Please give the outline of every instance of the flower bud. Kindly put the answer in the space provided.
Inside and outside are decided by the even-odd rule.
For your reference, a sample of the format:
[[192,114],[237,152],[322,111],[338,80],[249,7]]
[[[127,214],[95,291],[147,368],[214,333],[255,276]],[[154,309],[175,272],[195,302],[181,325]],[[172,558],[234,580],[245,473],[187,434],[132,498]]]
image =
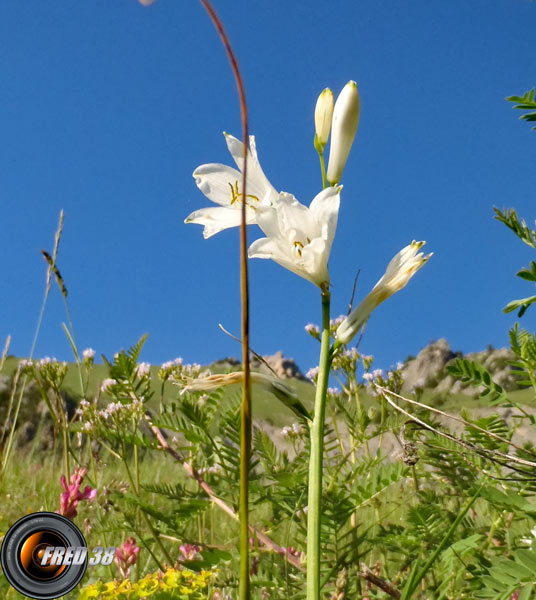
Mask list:
[[329,88],[325,88],[319,96],[316,104],[314,117],[315,121],[316,141],[322,148],[327,144],[330,132],[334,107],[334,97],[332,92]]
[[336,184],[341,180],[343,172],[358,126],[360,110],[360,101],[357,86],[355,81],[349,81],[339,95],[335,104],[332,123],[332,136],[327,176],[328,181],[332,184]]
[[[344,320],[338,327],[335,336],[336,340],[342,344],[347,344],[362,328],[376,307],[395,293],[404,288],[413,276],[431,257],[432,253],[426,255],[418,250],[426,243],[422,241],[414,241],[394,256],[387,267],[386,272],[360,304]],[[383,376],[381,370],[374,370],[373,377]]]

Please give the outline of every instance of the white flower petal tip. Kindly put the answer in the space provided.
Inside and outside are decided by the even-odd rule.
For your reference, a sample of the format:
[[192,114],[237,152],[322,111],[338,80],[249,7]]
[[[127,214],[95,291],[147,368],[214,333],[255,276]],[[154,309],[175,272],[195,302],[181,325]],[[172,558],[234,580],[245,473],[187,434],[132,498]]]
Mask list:
[[385,273],[368,295],[364,299],[339,326],[336,331],[336,340],[342,344],[347,344],[361,329],[365,324],[375,308],[384,301],[398,291],[404,288],[413,276],[431,257],[433,253],[425,254],[419,251],[426,242],[415,240],[395,255],[388,265]]
[[[241,211],[229,210],[224,207],[207,207],[193,212],[183,221],[187,224],[191,223],[204,225],[203,234],[204,238],[207,239],[225,229],[240,225],[241,221]],[[255,218],[251,210],[246,210],[246,223],[251,224]]]
[[327,174],[328,181],[332,183],[336,183],[340,181],[347,161],[350,150],[353,144],[359,123],[360,109],[360,100],[357,85],[355,81],[351,80],[346,85],[338,96],[333,112],[330,153]]
[[259,207],[257,214],[257,222],[267,237],[254,241],[248,252],[249,258],[258,258],[271,259],[296,274],[310,281],[321,288],[329,283],[328,260],[336,229],[340,202],[340,186],[325,189],[316,196],[308,207],[300,203],[293,195],[282,192],[271,207]]
[[219,206],[215,208],[200,209],[188,216],[185,222],[205,225],[204,236],[209,237],[222,230],[240,225],[241,207],[245,201],[246,207],[247,224],[254,224],[256,220],[256,209],[262,205],[270,205],[277,196],[277,193],[264,174],[258,160],[254,135],[250,136],[248,152],[248,171],[245,197],[242,189],[243,177],[242,173],[243,165],[243,142],[224,131],[225,138],[230,153],[239,169],[216,163],[210,163],[199,166],[194,170],[193,175],[196,185],[207,198]]

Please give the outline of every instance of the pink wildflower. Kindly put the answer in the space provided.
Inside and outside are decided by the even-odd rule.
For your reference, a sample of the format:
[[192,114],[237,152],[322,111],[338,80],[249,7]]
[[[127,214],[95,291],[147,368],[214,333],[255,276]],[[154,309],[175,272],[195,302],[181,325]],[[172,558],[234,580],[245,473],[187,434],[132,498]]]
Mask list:
[[179,559],[180,562],[194,560],[197,555],[201,549],[198,545],[186,544],[185,545],[181,545],[179,549],[182,555]]
[[519,597],[521,593],[521,591],[517,591],[511,596],[510,600],[518,600]]
[[298,557],[300,554],[298,550],[292,546],[288,546],[287,548],[284,548],[284,551],[288,554]]
[[75,470],[70,479],[70,485],[67,484],[66,478],[63,474],[60,479],[61,485],[64,491],[60,496],[60,509],[55,512],[72,520],[77,514],[77,506],[79,501],[84,500],[92,501],[97,495],[97,490],[87,485],[82,493],[80,487],[83,479],[87,472],[86,468],[82,467]]
[[134,565],[137,561],[140,549],[137,545],[134,537],[128,537],[121,547],[116,548],[116,551],[114,561],[118,567],[120,573],[123,578],[129,577],[132,565]]

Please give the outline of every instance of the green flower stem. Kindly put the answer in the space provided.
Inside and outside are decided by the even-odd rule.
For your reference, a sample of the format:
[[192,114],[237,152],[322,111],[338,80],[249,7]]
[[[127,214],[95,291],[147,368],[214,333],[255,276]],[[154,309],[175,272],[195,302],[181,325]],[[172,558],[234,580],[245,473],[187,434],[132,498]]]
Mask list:
[[310,429],[311,449],[310,453],[309,474],[307,540],[307,600],[320,600],[320,573],[321,509],[322,487],[324,432],[326,399],[329,376],[330,364],[330,294],[326,285],[322,290],[322,323],[321,346],[318,377],[316,390],[314,416]]
[[320,154],[319,155],[321,167],[322,177],[323,189],[327,189],[327,182],[324,157],[323,151],[318,153]]
[[326,174],[324,156],[324,145],[321,144],[316,135],[315,134],[314,146],[319,156],[321,168],[322,178],[323,189],[327,189],[328,185]]
[[[360,429],[360,433],[363,439],[365,432],[363,425],[362,412],[363,410],[360,399],[357,380],[354,371],[351,375],[349,381],[350,385],[349,394],[353,394],[356,404],[356,414]],[[358,518],[358,513],[357,509],[351,513],[350,521],[352,542],[355,552],[355,556],[359,556],[359,539],[357,534]],[[350,434],[351,442],[351,461],[354,468],[357,463],[357,448],[358,442],[352,430]],[[357,560],[354,567],[357,585],[357,590],[360,595],[362,591],[361,580],[359,576],[360,570],[359,562]],[[366,447],[368,451],[368,442],[366,442]]]

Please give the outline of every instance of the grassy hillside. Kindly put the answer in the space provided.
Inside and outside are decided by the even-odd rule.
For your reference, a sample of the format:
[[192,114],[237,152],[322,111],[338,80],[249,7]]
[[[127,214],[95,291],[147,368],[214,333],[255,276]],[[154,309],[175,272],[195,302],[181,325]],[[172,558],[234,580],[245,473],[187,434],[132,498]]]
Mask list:
[[[260,386],[253,385],[253,415],[255,419],[261,419],[275,426],[284,426],[297,420],[292,412]],[[293,379],[285,382],[296,392],[307,407],[312,407],[314,398],[314,387],[309,382]],[[92,369],[88,387],[87,397],[91,398],[97,394],[100,383],[108,376],[106,366],[102,364],[95,364]],[[78,369],[75,363],[69,363],[67,375],[63,387],[73,397],[80,397],[80,385]],[[161,383],[158,377],[159,366],[151,366],[153,396],[149,405],[155,407],[159,404],[161,393]],[[163,394],[164,402],[172,401],[179,394],[179,388],[170,383],[166,383]],[[11,376],[15,371],[20,358],[15,357],[8,357],[4,367],[3,374]],[[224,399],[240,391],[240,385],[232,385],[225,389]]]
[[[254,418],[265,421],[277,427],[281,427],[295,421],[295,416],[273,396],[260,386],[253,385],[253,406]],[[478,411],[491,406],[487,399],[474,399],[463,393],[452,394],[448,393],[437,394],[432,388],[424,391],[422,401],[427,404],[438,407],[449,412],[458,413],[462,410]],[[297,393],[306,407],[312,408],[314,400],[314,386],[308,382],[295,379],[289,379],[284,382]],[[97,393],[100,383],[108,376],[106,366],[102,364],[94,364],[89,381],[87,397],[94,397]],[[78,369],[75,363],[69,363],[67,375],[64,384],[64,389],[74,397],[80,396],[80,386]],[[509,392],[509,397],[514,401],[536,410],[536,399],[533,391],[529,389]],[[158,377],[159,366],[151,366],[153,396],[150,402],[150,406],[157,407],[162,393],[161,383]],[[167,383],[164,389],[163,398],[164,402],[169,402],[176,398],[179,392],[178,388],[172,384]],[[20,359],[16,357],[8,357],[4,367],[3,373],[8,376],[13,374]],[[376,404],[376,400],[363,391],[362,398],[363,405],[367,408]],[[240,385],[232,385],[225,389],[224,399],[240,392]]]

